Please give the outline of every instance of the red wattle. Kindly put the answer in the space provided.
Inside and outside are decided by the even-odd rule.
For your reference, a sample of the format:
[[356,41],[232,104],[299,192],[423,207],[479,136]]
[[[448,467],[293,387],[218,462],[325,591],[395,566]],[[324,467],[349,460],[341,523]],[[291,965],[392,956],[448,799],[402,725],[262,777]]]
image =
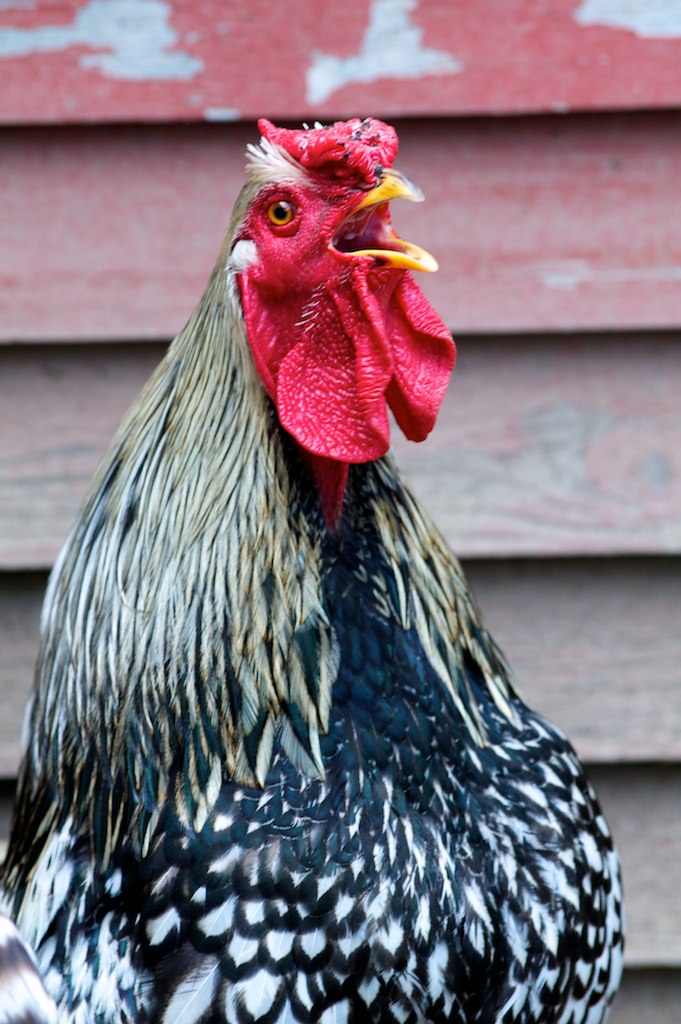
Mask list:
[[358,267],[344,277],[328,283],[303,310],[290,301],[273,302],[273,295],[246,271],[239,280],[248,336],[261,379],[276,405],[281,424],[305,450],[319,457],[345,463],[364,463],[384,456],[391,444],[387,405],[408,439],[423,440],[432,429],[454,364],[455,349],[449,332],[408,274],[386,270],[369,273]]
[[414,441],[423,441],[433,429],[455,362],[456,350],[450,333],[423,295],[410,274],[405,274],[396,291],[397,302],[393,306],[387,327],[392,343],[394,374],[387,392],[388,402],[398,424],[407,438]]
[[330,286],[315,300],[313,316],[299,333],[299,338],[282,361],[277,378],[276,402],[282,426],[309,452],[338,461],[353,463],[371,461],[386,453],[389,446],[389,424],[384,396],[393,372],[392,355],[371,295],[367,294],[362,275],[354,272],[351,280]]

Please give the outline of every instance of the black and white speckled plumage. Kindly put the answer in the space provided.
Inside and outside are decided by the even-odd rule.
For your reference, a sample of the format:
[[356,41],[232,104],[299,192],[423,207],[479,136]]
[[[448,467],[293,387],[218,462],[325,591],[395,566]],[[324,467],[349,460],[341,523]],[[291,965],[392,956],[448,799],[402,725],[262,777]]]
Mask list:
[[[341,649],[329,730],[321,741],[326,779],[310,780],[277,752],[262,790],[226,781],[201,827],[177,811],[186,782],[181,758],[171,772],[169,791],[179,796],[165,803],[143,862],[123,837],[103,879],[95,883],[87,844],[81,843],[80,866],[68,839],[63,864],[54,868],[64,891],[38,955],[55,966],[46,975],[55,995],[67,1007],[87,965],[100,959],[103,989],[118,975],[121,1020],[198,1021],[203,1006],[214,1021],[485,1021],[599,1022],[618,979],[621,932],[618,870],[608,832],[578,761],[562,735],[512,697],[512,715],[499,710],[472,656],[464,656],[467,698],[485,724],[487,743],[477,747],[424,652],[414,628],[404,629],[394,576],[373,522],[387,470],[369,467],[356,470],[350,487],[355,520],[323,545],[323,597]],[[97,980],[83,995],[99,1007]],[[490,644],[484,633],[474,626],[479,644]]]
[[351,469],[342,519],[335,534],[328,530],[307,474],[262,392],[239,324],[227,248],[200,308],[118,433],[51,581],[44,615],[39,680],[9,857],[2,871],[7,904],[32,947],[65,1024],[275,1024],[348,1022],[486,1024],[602,1024],[622,971],[622,910],[618,863],[606,824],[575,754],[559,732],[523,704],[471,601],[460,567],[389,459]]

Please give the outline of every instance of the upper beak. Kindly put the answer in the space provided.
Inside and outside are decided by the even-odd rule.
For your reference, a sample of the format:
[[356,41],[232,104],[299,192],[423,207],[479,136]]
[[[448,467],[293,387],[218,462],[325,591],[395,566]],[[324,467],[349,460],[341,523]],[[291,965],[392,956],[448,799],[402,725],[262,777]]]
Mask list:
[[[382,172],[380,182],[363,196],[341,226],[341,230],[334,241],[334,248],[353,256],[373,256],[383,263],[406,270],[437,270],[437,261],[425,249],[399,238],[390,225],[386,211],[377,210],[394,199],[407,199],[414,204],[423,202],[423,193],[409,178],[390,168]],[[372,214],[372,207],[377,211]]]
[[378,185],[365,194],[363,198],[355,208],[357,210],[383,202],[389,201],[396,198],[404,198],[413,202],[422,202],[425,198],[421,189],[400,172],[392,168],[383,170]]
[[[367,247],[347,249],[354,256],[371,255],[394,267],[399,268],[432,272],[438,270],[438,263],[430,253],[418,246],[398,237],[384,218],[373,218],[357,236],[361,246],[363,240],[369,243]],[[379,183],[364,195],[360,201],[354,208],[350,217],[353,222],[357,213],[387,203],[396,198],[403,198],[413,202],[421,202],[424,198],[422,191],[397,170],[391,168],[383,171]]]

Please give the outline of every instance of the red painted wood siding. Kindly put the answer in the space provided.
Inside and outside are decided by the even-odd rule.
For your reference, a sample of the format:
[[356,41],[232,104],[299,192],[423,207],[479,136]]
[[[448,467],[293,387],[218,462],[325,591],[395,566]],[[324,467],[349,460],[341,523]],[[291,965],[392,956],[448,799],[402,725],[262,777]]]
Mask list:
[[676,0],[425,0],[347,0],[341,5],[310,0],[282,3],[259,0],[39,0],[30,4],[15,0],[0,8],[0,122],[15,123],[247,119],[264,114],[280,118],[346,116],[364,112],[383,115],[500,113],[672,106],[681,101],[681,8]]

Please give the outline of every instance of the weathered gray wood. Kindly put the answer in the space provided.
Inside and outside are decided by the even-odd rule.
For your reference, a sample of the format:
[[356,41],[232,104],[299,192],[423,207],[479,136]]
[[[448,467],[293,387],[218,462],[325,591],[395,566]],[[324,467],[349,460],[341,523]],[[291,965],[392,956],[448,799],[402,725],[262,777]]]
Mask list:
[[681,551],[681,347],[677,337],[654,336],[590,337],[565,336],[460,340],[458,361],[439,421],[426,445],[411,445],[396,433],[395,446],[407,474],[456,551],[463,555],[629,553]]
[[680,559],[582,559],[578,560],[476,561],[467,566],[469,579],[488,627],[506,655],[527,701],[564,729],[583,757],[591,761],[681,761],[681,563]]
[[590,773],[621,854],[627,907],[627,938],[626,959],[629,964],[641,966],[681,966],[681,770],[679,765],[664,767],[660,766],[593,766]]
[[10,348],[0,348],[0,567],[42,568],[50,565],[70,528],[89,481],[121,417],[162,354],[162,346],[141,345],[137,346],[106,346],[89,349],[85,346]]
[[33,681],[33,670],[37,652],[39,616],[46,579],[44,574],[8,574],[0,574],[0,698],[2,710],[0,717],[0,779],[13,775],[17,769],[20,757],[22,724]]
[[[425,445],[411,445],[395,433],[395,446],[404,469],[456,552],[464,556],[545,555],[680,552],[681,544],[681,346],[675,336],[574,337],[560,336],[461,340],[459,362],[434,433]],[[71,524],[92,473],[121,416],[161,354],[161,345],[0,347],[0,568],[49,566]]]
[[[593,763],[628,761],[681,761],[681,630],[677,627],[681,605],[681,567],[676,560],[650,559],[474,562],[465,567],[488,626],[506,654],[527,701],[566,731],[582,757]],[[38,616],[45,580],[44,574],[0,574],[0,692],[4,706],[0,722],[0,776],[14,774],[18,761],[20,726],[31,683],[38,641]]]
[[12,811],[14,802],[15,784],[15,779],[2,779],[0,782],[0,861],[4,858],[7,840],[9,836]]
[[608,1024],[679,1024],[681,1001],[681,970],[668,970],[632,969],[625,972],[622,986],[614,1004]]

